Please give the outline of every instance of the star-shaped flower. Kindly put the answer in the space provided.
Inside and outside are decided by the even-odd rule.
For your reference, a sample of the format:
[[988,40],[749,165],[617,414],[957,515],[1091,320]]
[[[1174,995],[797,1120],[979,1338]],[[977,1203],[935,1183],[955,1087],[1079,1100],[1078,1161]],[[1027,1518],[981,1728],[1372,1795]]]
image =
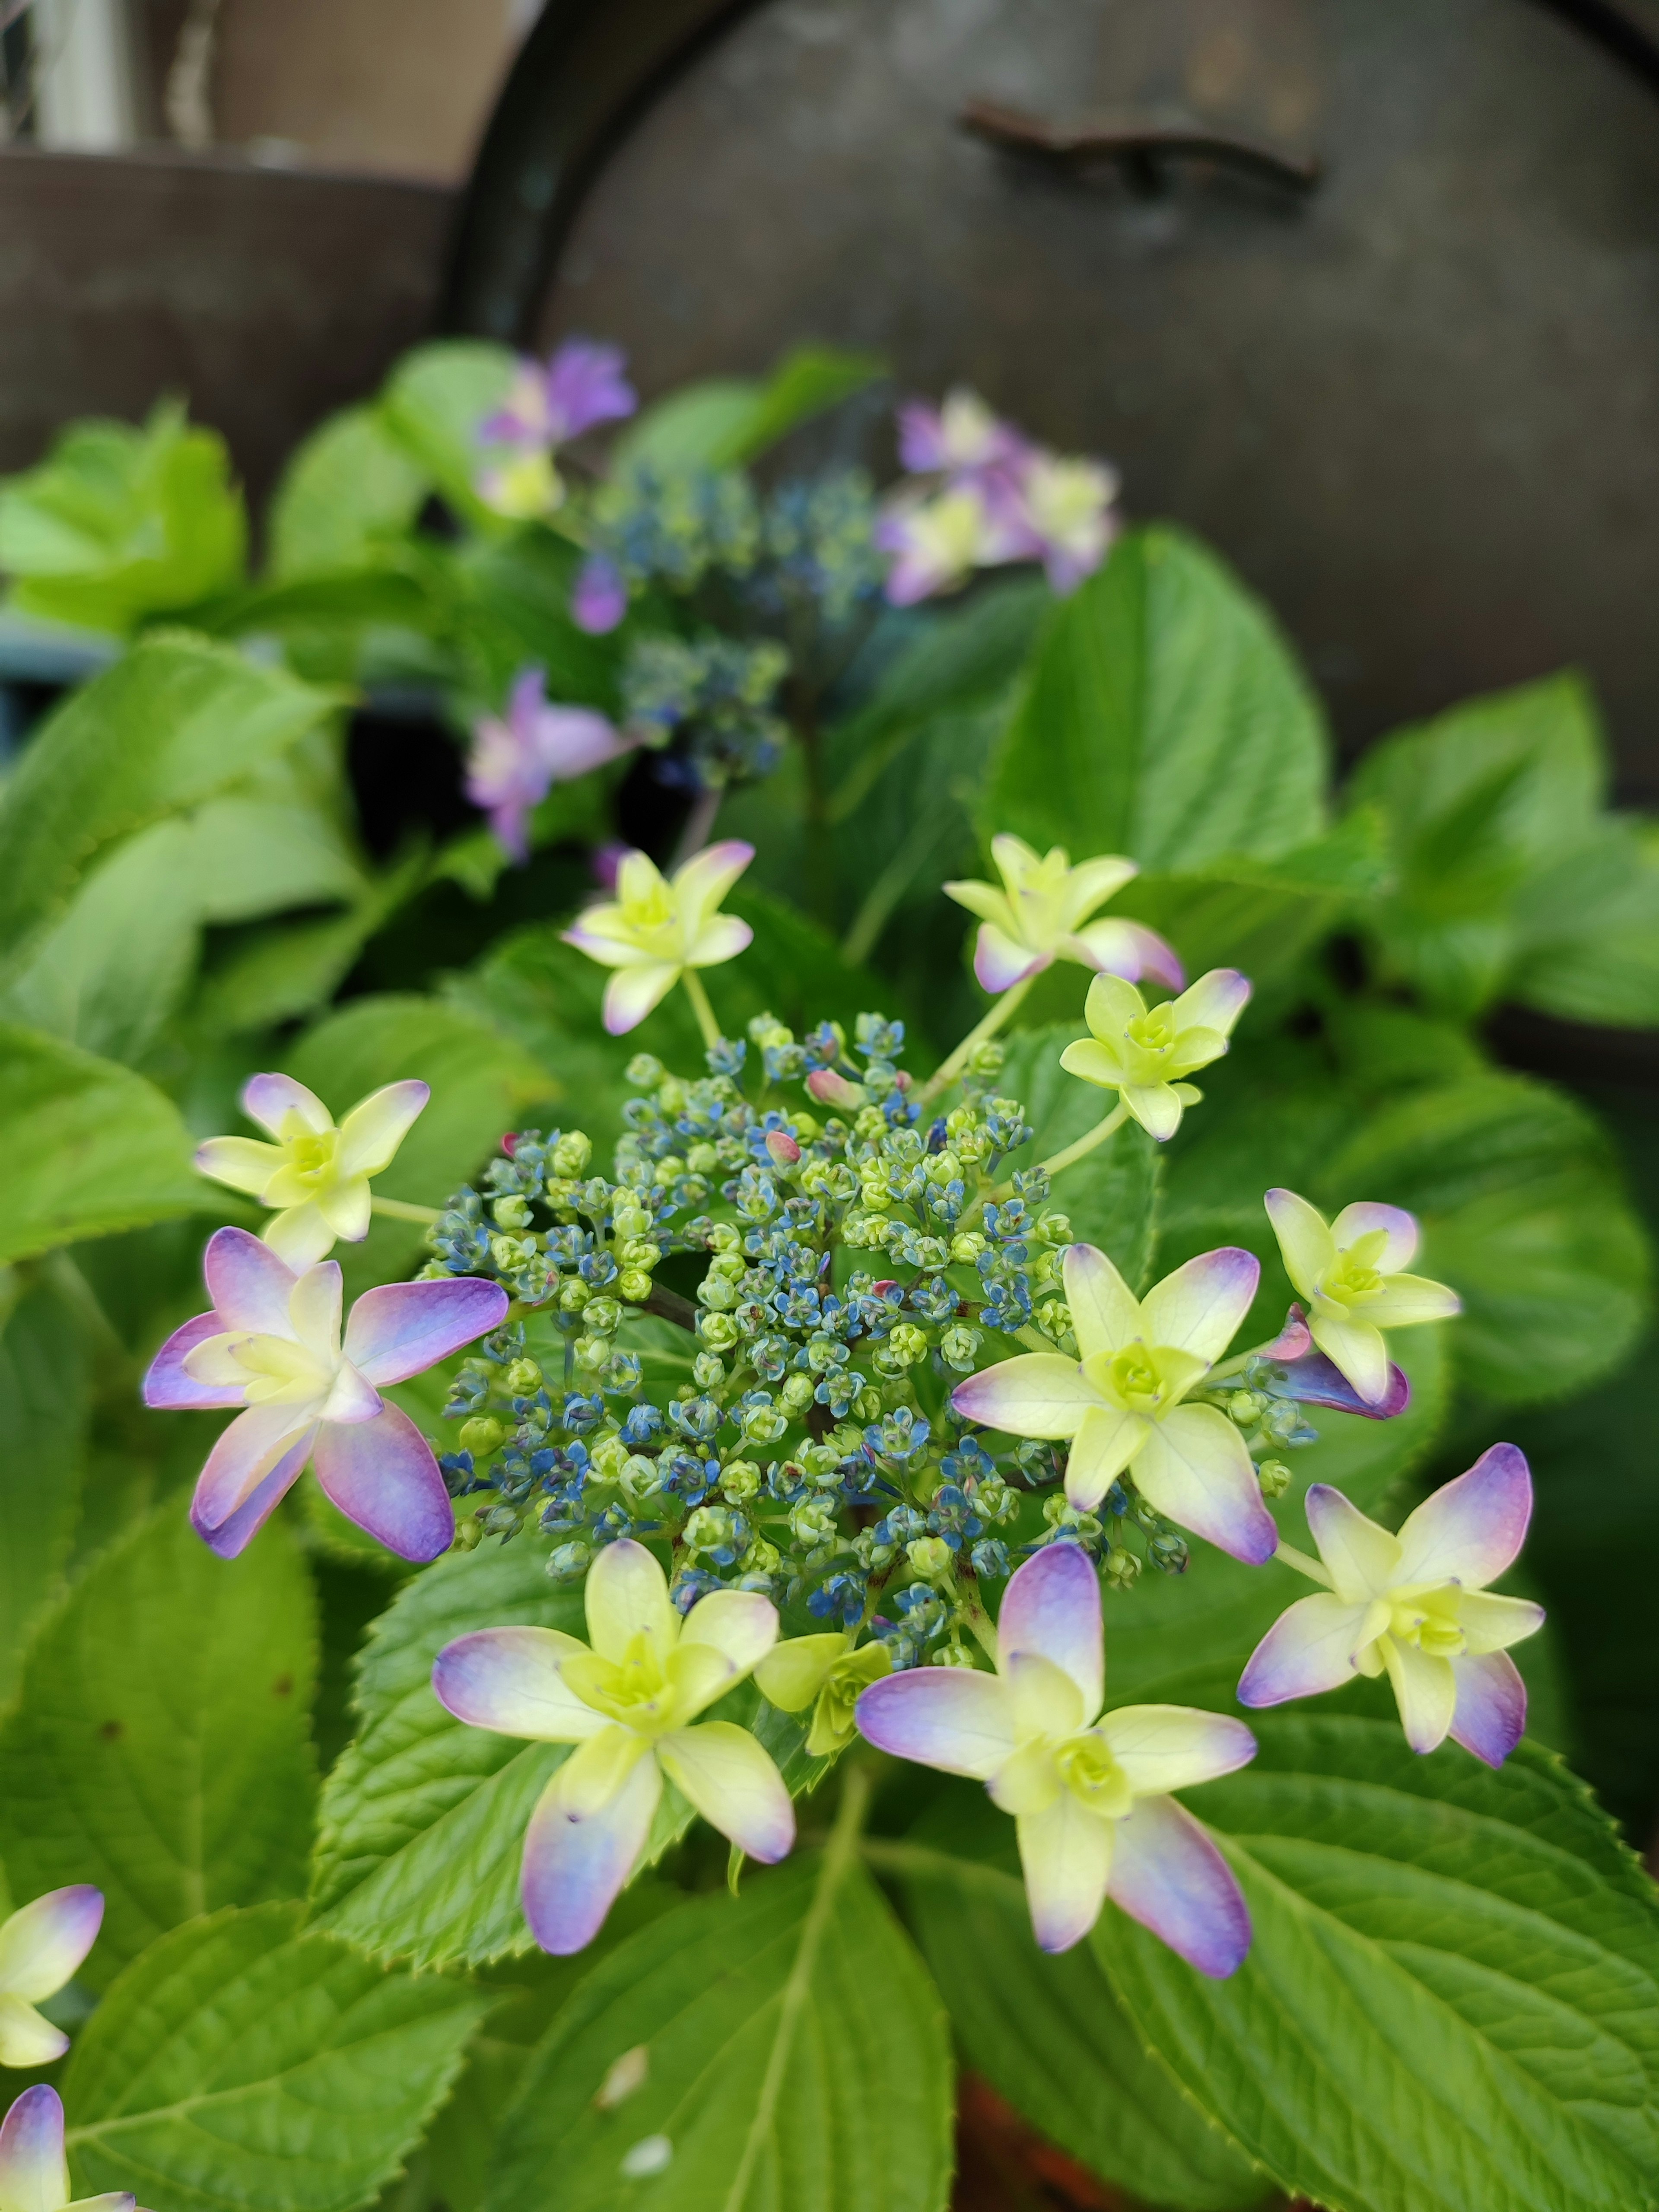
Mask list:
[[532,1816],[524,1846],[521,1893],[529,1924],[543,1949],[560,1956],[580,1951],[592,1939],[645,1849],[665,1777],[708,1821],[749,1856],[769,1865],[786,1856],[794,1840],[793,1806],[777,1768],[751,1734],[729,1722],[697,1722],[706,1709],[744,1678],[774,1646],[779,1628],[775,1608],[759,1593],[720,1589],[701,1599],[682,1622],[657,1559],[641,1544],[627,1538],[604,1547],[589,1571],[585,1595],[591,1647],[562,1631],[511,1626],[465,1635],[441,1650],[433,1670],[433,1689],[444,1707],[464,1723],[511,1736],[579,1747],[551,1778]]
[[1055,847],[1042,858],[1019,837],[1003,833],[992,839],[992,855],[1003,880],[1003,889],[977,878],[947,882],[942,886],[947,896],[980,918],[974,970],[983,988],[1000,994],[1061,959],[1133,981],[1146,975],[1177,991],[1186,979],[1174,949],[1149,927],[1121,918],[1090,922],[1087,918],[1139,872],[1134,861],[1105,854],[1073,865],[1065,848]]
[[868,1741],[893,1755],[983,1781],[998,1808],[1014,1816],[1036,1940],[1045,1951],[1064,1952],[1090,1931],[1107,1896],[1203,1973],[1219,1979],[1234,1972],[1249,1948],[1250,1918],[1233,1875],[1203,1828],[1169,1793],[1234,1771],[1255,1756],[1255,1741],[1244,1724],[1224,1717],[1163,1704],[1103,1711],[1103,1657],[1098,1576],[1078,1546],[1057,1542],[1024,1563],[1009,1581],[997,1626],[997,1673],[924,1666],[877,1681],[859,1698],[856,1725]]
[[1285,1188],[1267,1191],[1265,1204],[1289,1275],[1307,1304],[1307,1325],[1313,1340],[1370,1405],[1380,1403],[1389,1393],[1391,1371],[1382,1331],[1452,1317],[1462,1310],[1458,1295],[1443,1284],[1405,1273],[1417,1249],[1419,1226],[1409,1212],[1371,1201],[1350,1204],[1329,1224],[1314,1206]]
[[1067,1045],[1060,1056],[1063,1068],[1084,1080],[1119,1092],[1123,1106],[1157,1140],[1167,1140],[1178,1128],[1184,1108],[1202,1095],[1184,1078],[1227,1053],[1229,1036],[1251,994],[1249,981],[1235,970],[1210,970],[1176,999],[1149,1009],[1138,989],[1115,974],[1099,973],[1089,988],[1084,1015],[1092,1035]]
[[718,911],[720,901],[755,856],[751,845],[732,839],[705,848],[665,880],[647,854],[630,850],[617,871],[617,901],[589,907],[563,939],[615,972],[604,995],[604,1025],[611,1035],[623,1034],[638,1025],[689,969],[718,965],[744,951],[753,938],[749,924]]

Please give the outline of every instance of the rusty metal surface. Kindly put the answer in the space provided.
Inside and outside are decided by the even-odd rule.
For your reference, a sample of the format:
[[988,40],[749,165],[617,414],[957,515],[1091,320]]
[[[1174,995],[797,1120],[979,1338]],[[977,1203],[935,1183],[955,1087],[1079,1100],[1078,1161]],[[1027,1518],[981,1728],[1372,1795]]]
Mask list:
[[[1218,543],[1279,611],[1326,693],[1345,746],[1462,696],[1575,661],[1589,668],[1608,708],[1627,795],[1659,801],[1659,658],[1650,645],[1659,590],[1659,102],[1642,74],[1574,22],[1589,6],[1520,0],[773,0],[709,46],[617,146],[574,221],[541,332],[581,329],[621,338],[651,392],[696,374],[758,367],[805,337],[878,347],[906,385],[929,390],[963,375],[1054,444],[1106,451],[1123,466],[1133,507],[1185,520]],[[1218,169],[1179,166],[1151,198],[1113,175],[1082,181],[975,143],[957,119],[978,99],[1072,127],[1087,118],[1206,126],[1322,161],[1322,182],[1302,199]],[[1659,20],[1653,0],[1626,0],[1629,22]]]
[[373,390],[398,352],[425,333],[433,316],[454,194],[433,186],[260,168],[234,160],[165,155],[100,157],[0,149],[0,473],[28,465],[64,420],[92,412],[137,418],[165,391],[187,394],[195,414],[223,431],[252,491],[262,494],[296,441],[329,411]]

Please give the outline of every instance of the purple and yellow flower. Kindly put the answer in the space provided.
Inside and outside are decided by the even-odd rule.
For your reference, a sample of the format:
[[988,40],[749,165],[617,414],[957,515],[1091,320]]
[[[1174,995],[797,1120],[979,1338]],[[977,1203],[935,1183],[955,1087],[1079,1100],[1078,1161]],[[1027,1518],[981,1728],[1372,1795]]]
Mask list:
[[646,1848],[665,1778],[703,1818],[748,1856],[769,1865],[786,1856],[795,1838],[790,1795],[770,1757],[744,1729],[698,1717],[763,1661],[778,1637],[777,1612],[763,1595],[738,1589],[710,1592],[681,1620],[659,1562],[642,1545],[625,1538],[602,1549],[588,1573],[585,1595],[591,1646],[564,1632],[535,1626],[507,1626],[467,1634],[446,1646],[434,1662],[432,1686],[441,1705],[463,1723],[510,1736],[577,1747],[550,1779],[532,1814],[525,1840],[520,1893],[531,1929],[544,1951],[568,1956],[591,1942]]
[[45,2065],[64,2055],[70,2039],[34,2008],[65,1985],[89,1952],[100,1929],[104,1910],[104,1894],[92,1885],[77,1884],[47,1893],[11,1914],[0,1926],[0,2066],[19,2068]]
[[903,485],[885,503],[872,535],[877,548],[895,556],[884,587],[890,605],[904,607],[956,589],[978,568],[1017,557],[1016,542],[977,485],[962,483],[937,490]]
[[1389,1364],[1384,1393],[1373,1401],[1363,1398],[1346,1375],[1323,1353],[1316,1350],[1301,1305],[1292,1304],[1279,1336],[1262,1348],[1262,1358],[1282,1371],[1258,1386],[1267,1396],[1337,1410],[1373,1419],[1394,1419],[1405,1411],[1412,1401],[1409,1378],[1397,1364]]
[[210,1238],[203,1263],[213,1310],[186,1322],[161,1346],[143,1382],[144,1403],[162,1409],[244,1407],[216,1440],[197,1485],[190,1517],[198,1534],[222,1558],[239,1555],[311,1462],[322,1489],[341,1512],[401,1558],[423,1564],[447,1550],[453,1538],[453,1510],[431,1448],[413,1421],[380,1392],[432,1366],[502,1321],[509,1301],[499,1285],[470,1278],[389,1285],[370,1290],[354,1304],[342,1339],[342,1278],[337,1262],[321,1262],[297,1273],[257,1237],[228,1226]]
[[1103,1662],[1099,1583],[1092,1564],[1077,1546],[1059,1542],[1024,1563],[1008,1582],[997,1627],[997,1673],[929,1666],[889,1676],[865,1691],[857,1704],[857,1728],[869,1741],[893,1755],[985,1782],[994,1804],[1014,1817],[1034,1931],[1043,1950],[1061,1953],[1090,1932],[1107,1896],[1204,1974],[1221,1979],[1235,1972],[1250,1947],[1250,1917],[1234,1876],[1206,1831],[1170,1793],[1237,1771],[1255,1754],[1255,1738],[1243,1723],[1225,1717],[1162,1704],[1103,1711]]
[[1066,459],[1039,450],[1032,453],[1015,474],[1013,520],[1027,538],[1032,556],[1042,562],[1050,586],[1060,596],[1069,592],[1101,566],[1118,532],[1115,504],[1121,486],[1117,473],[1104,463],[1085,459]]
[[900,460],[906,471],[917,475],[940,475],[953,483],[978,482],[989,471],[1007,470],[1022,461],[1032,449],[1016,425],[997,416],[978,395],[967,387],[956,387],[938,408],[921,401],[907,402],[897,410]]
[[1470,1470],[1431,1494],[1392,1535],[1329,1486],[1314,1485],[1306,1496],[1307,1517],[1319,1554],[1318,1565],[1285,1549],[1286,1561],[1326,1583],[1326,1590],[1293,1603],[1258,1645],[1238,1686],[1241,1703],[1260,1708],[1336,1688],[1358,1674],[1390,1678],[1407,1741],[1419,1753],[1432,1752],[1448,1735],[1492,1767],[1501,1765],[1525,1731],[1527,1691],[1507,1648],[1536,1632],[1546,1616],[1536,1603],[1491,1592],[1486,1586],[1511,1565],[1523,1543],[1533,1504],[1529,1469],[1519,1449],[1501,1443],[1489,1449]]
[[625,356],[617,348],[574,338],[561,345],[545,365],[528,358],[520,361],[503,405],[480,425],[480,441],[504,452],[480,472],[477,489],[485,503],[504,516],[525,520],[553,512],[562,501],[565,489],[552,460],[557,447],[600,423],[626,418],[637,408],[637,396],[624,375]]
[[1363,1201],[1346,1206],[1329,1224],[1311,1204],[1287,1189],[1273,1188],[1266,1194],[1265,1204],[1289,1275],[1307,1305],[1307,1325],[1313,1340],[1368,1404],[1376,1405],[1389,1394],[1391,1371],[1382,1331],[1453,1317],[1462,1310],[1457,1293],[1443,1285],[1405,1272],[1418,1249],[1419,1226],[1412,1214],[1392,1206]]
[[719,913],[720,902],[755,856],[752,845],[730,839],[705,848],[665,880],[647,854],[630,850],[617,867],[616,902],[589,906],[563,939],[614,972],[605,993],[603,1018],[609,1034],[623,1035],[644,1019],[687,971],[720,964],[742,952],[752,940],[752,929],[740,919]]
[[70,2200],[70,2185],[64,2151],[64,2109],[57,2091],[40,2083],[23,2092],[0,2122],[0,2212],[137,2212],[137,2200],[131,2192],[106,2192],[89,2198]]
[[1194,1257],[1137,1301],[1108,1255],[1093,1246],[1076,1243],[1065,1254],[1062,1279],[1080,1357],[1074,1359],[1058,1352],[1024,1354],[969,1376],[952,1394],[952,1408],[968,1419],[1019,1437],[1070,1441],[1065,1495],[1078,1511],[1093,1511],[1117,1476],[1129,1470],[1142,1497],[1158,1513],[1246,1563],[1257,1565],[1273,1555],[1279,1536],[1237,1425],[1215,1407],[1185,1402],[1227,1346],[1254,1299],[1261,1270],[1252,1254],[1228,1247]]
[[532,667],[522,672],[514,684],[506,717],[483,716],[474,724],[474,744],[468,757],[465,788],[468,799],[488,814],[492,834],[516,862],[524,863],[529,853],[529,817],[555,782],[570,780],[616,758],[633,743],[595,709],[547,703],[544,671]]
[[1135,982],[1146,975],[1178,992],[1184,986],[1184,972],[1172,948],[1152,930],[1132,921],[1111,917],[1091,922],[1087,918],[1138,872],[1135,862],[1120,856],[1102,855],[1073,866],[1064,848],[1054,847],[1043,858],[1018,836],[1003,834],[992,838],[992,855],[1003,880],[1003,889],[977,878],[947,882],[942,887],[948,896],[981,919],[975,945],[975,974],[985,990],[1000,994],[1061,959]]
[[589,635],[605,635],[616,629],[627,615],[629,594],[626,580],[617,565],[606,556],[595,553],[586,558],[578,574],[571,597],[570,611],[577,626]]
[[1092,1035],[1067,1045],[1060,1058],[1062,1067],[1084,1080],[1119,1092],[1122,1106],[1156,1140],[1165,1141],[1175,1133],[1185,1107],[1203,1095],[1184,1078],[1227,1053],[1230,1036],[1251,994],[1249,981],[1235,970],[1210,970],[1175,999],[1149,1009],[1135,986],[1114,973],[1097,973],[1085,1000],[1085,1017]]
[[428,1101],[429,1086],[414,1079],[386,1085],[356,1103],[337,1127],[327,1108],[307,1087],[283,1073],[264,1073],[252,1077],[240,1094],[243,1111],[270,1134],[271,1143],[228,1136],[207,1139],[198,1149],[194,1161],[198,1171],[278,1211],[263,1232],[264,1241],[290,1267],[305,1268],[326,1257],[337,1239],[362,1242],[369,1228],[372,1204],[368,1181],[391,1164],[404,1138]]

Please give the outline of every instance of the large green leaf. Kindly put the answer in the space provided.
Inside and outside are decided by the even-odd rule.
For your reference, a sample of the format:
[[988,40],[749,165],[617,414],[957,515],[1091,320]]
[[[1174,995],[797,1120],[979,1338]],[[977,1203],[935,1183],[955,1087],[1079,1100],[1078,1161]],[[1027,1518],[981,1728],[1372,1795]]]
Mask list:
[[[666,2143],[663,2203],[730,2212],[939,2212],[949,2195],[951,2064],[938,1995],[845,1838],[833,1838],[828,1849],[746,1884],[742,1897],[696,1899],[656,1920],[599,1966],[562,2009],[531,2063],[505,2124],[488,2212],[605,2212],[636,2199],[623,2163],[641,2143]],[[648,2055],[645,2081],[619,2103],[601,2110],[595,2096],[617,2058],[641,2045]]]
[[1213,555],[1182,534],[1163,527],[1133,532],[1117,545],[1107,564],[1060,606],[1037,651],[995,762],[981,816],[986,832],[1014,830],[1041,849],[1061,843],[1077,857],[1119,851],[1159,872],[1190,873],[1226,856],[1277,860],[1316,839],[1323,829],[1327,744],[1317,702],[1266,612]]
[[325,1782],[311,1904],[315,1920],[378,1956],[405,1957],[419,1966],[483,1962],[529,1948],[532,1941],[518,1897],[523,1832],[545,1782],[567,1753],[563,1747],[521,1742],[458,1723],[439,1704],[429,1686],[433,1660],[452,1638],[486,1626],[527,1624],[584,1633],[580,1594],[553,1588],[544,1571],[545,1553],[525,1542],[447,1557],[408,1584],[373,1627],[357,1667],[358,1735]]
[[1409,1207],[1424,1220],[1424,1271],[1451,1284],[1467,1302],[1455,1339],[1462,1372],[1487,1395],[1520,1404],[1565,1395],[1615,1368],[1636,1341],[1649,1312],[1650,1261],[1647,1237],[1628,1202],[1607,1139],[1593,1117],[1564,1093],[1524,1078],[1492,1075],[1416,1092],[1382,1109],[1340,1146],[1314,1180],[1310,1195],[1332,1203],[1375,1197]]
[[89,1407],[88,1358],[76,1314],[52,1281],[43,1279],[26,1287],[0,1329],[0,1711],[9,1704],[20,1681],[21,1653],[34,1620],[53,1597],[73,1540],[87,1455]]
[[617,460],[624,465],[645,465],[667,471],[733,467],[757,458],[793,428],[838,404],[884,374],[884,365],[878,357],[806,345],[785,356],[766,379],[720,378],[684,386],[644,410],[617,441]]
[[163,404],[142,429],[116,422],[86,422],[69,427],[36,469],[0,484],[0,567],[15,579],[15,602],[25,613],[121,634],[147,617],[185,610],[234,585],[242,573],[247,526],[240,490],[230,482],[228,450],[216,432],[188,426],[179,407]]
[[1259,2203],[1270,2185],[1206,2114],[1144,2050],[1135,2028],[1087,1946],[1055,1958],[1037,1950],[1021,1879],[1012,1822],[979,1793],[951,1792],[925,1816],[903,1844],[871,1846],[876,1866],[902,1880],[908,1917],[948,2008],[964,2060],[1048,2139],[1146,2203],[1190,2212],[1225,2212]]
[[169,635],[147,641],[69,698],[37,732],[0,798],[0,957],[15,961],[25,940],[59,908],[94,859],[109,842],[226,793],[276,760],[336,708],[331,696],[196,637]]
[[0,1023],[0,1137],[8,1165],[8,1202],[0,1222],[0,1262],[27,1257],[50,1247],[202,1210],[204,1187],[191,1168],[192,1143],[177,1109],[163,1093],[135,1073],[36,1031]]
[[379,407],[368,405],[349,409],[330,418],[295,451],[273,499],[269,523],[271,576],[279,582],[352,569],[369,562],[386,538],[411,526],[432,481],[428,471],[388,429]]
[[[1075,1237],[1106,1249],[1133,1288],[1143,1288],[1150,1268],[1162,1176],[1163,1151],[1133,1123],[1054,1179],[1052,1202],[1069,1216]],[[1011,1041],[999,1082],[1000,1091],[1024,1103],[1034,1139],[1007,1158],[1005,1173],[1027,1170],[1076,1141],[1101,1121],[1111,1101],[1097,1089],[1069,1075],[1060,1066],[1060,1054],[1083,1029],[1076,1022],[1017,1033]]]
[[1353,777],[1352,794],[1379,805],[1388,821],[1398,888],[1374,915],[1375,933],[1387,965],[1415,983],[1432,1002],[1470,1013],[1496,997],[1521,947],[1516,905],[1527,880],[1592,836],[1606,779],[1603,743],[1592,699],[1581,678],[1565,675],[1461,705],[1431,722],[1403,729],[1366,753]]
[[478,434],[482,423],[504,400],[514,370],[510,349],[483,340],[437,340],[417,347],[403,356],[385,385],[379,404],[380,422],[386,434],[464,518],[489,525],[494,519],[477,497],[474,486],[483,457]]
[[[393,1081],[417,1078],[431,1085],[432,1099],[401,1146],[394,1164],[374,1182],[377,1194],[440,1208],[497,1148],[501,1133],[518,1126],[528,1108],[560,1095],[563,1086],[549,1070],[498,1030],[450,1004],[416,996],[387,995],[354,1000],[313,1028],[287,1057],[286,1071],[316,1091],[338,1117],[368,1093]],[[362,1245],[339,1249],[351,1292],[410,1272],[423,1255],[422,1231],[415,1225],[381,1217]]]
[[1261,1750],[1250,1768],[1188,1796],[1218,1834],[1247,1894],[1255,1932],[1249,1958],[1229,1981],[1209,1982],[1109,1907],[1093,1945],[1149,2047],[1285,2187],[1340,2212],[1634,2212],[1654,2204],[1659,2183],[1659,1917],[1652,1887],[1584,1790],[1553,1755],[1526,1744],[1495,1774],[1449,1744],[1426,1759],[1411,1754],[1393,1721],[1310,1709],[1252,1717]]
[[97,1883],[108,1899],[102,1936],[82,1977],[99,1985],[165,1929],[225,1904],[296,1894],[302,1889],[315,1787],[307,1722],[315,1668],[315,1610],[306,1571],[283,1523],[270,1525],[243,1559],[221,1562],[194,1535],[179,1502],[172,1500],[95,1561],[40,1627],[26,1657],[19,1705],[0,1731],[0,1855],[21,1895],[82,1881]]
[[1593,836],[1521,885],[1514,904],[1514,927],[1520,947],[1506,988],[1520,1002],[1562,1018],[1612,1025],[1648,1027],[1659,1025],[1659,848],[1653,825],[1610,818],[1598,824]]
[[396,2172],[453,2079],[466,2039],[487,2002],[456,1982],[385,1973],[337,1942],[299,1932],[297,1907],[270,1905],[222,1912],[161,1938],[119,1978],[78,2042],[64,2087],[72,2123],[66,2139],[78,2193],[133,2189],[160,2212],[353,2212]]

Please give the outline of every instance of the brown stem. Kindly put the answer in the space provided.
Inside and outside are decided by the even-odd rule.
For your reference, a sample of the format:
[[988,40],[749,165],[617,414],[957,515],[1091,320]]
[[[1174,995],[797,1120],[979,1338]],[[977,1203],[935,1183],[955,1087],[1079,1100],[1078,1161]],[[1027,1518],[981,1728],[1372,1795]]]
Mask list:
[[695,1334],[697,1323],[697,1309],[692,1302],[663,1285],[654,1284],[648,1296],[641,1304],[641,1310]]

